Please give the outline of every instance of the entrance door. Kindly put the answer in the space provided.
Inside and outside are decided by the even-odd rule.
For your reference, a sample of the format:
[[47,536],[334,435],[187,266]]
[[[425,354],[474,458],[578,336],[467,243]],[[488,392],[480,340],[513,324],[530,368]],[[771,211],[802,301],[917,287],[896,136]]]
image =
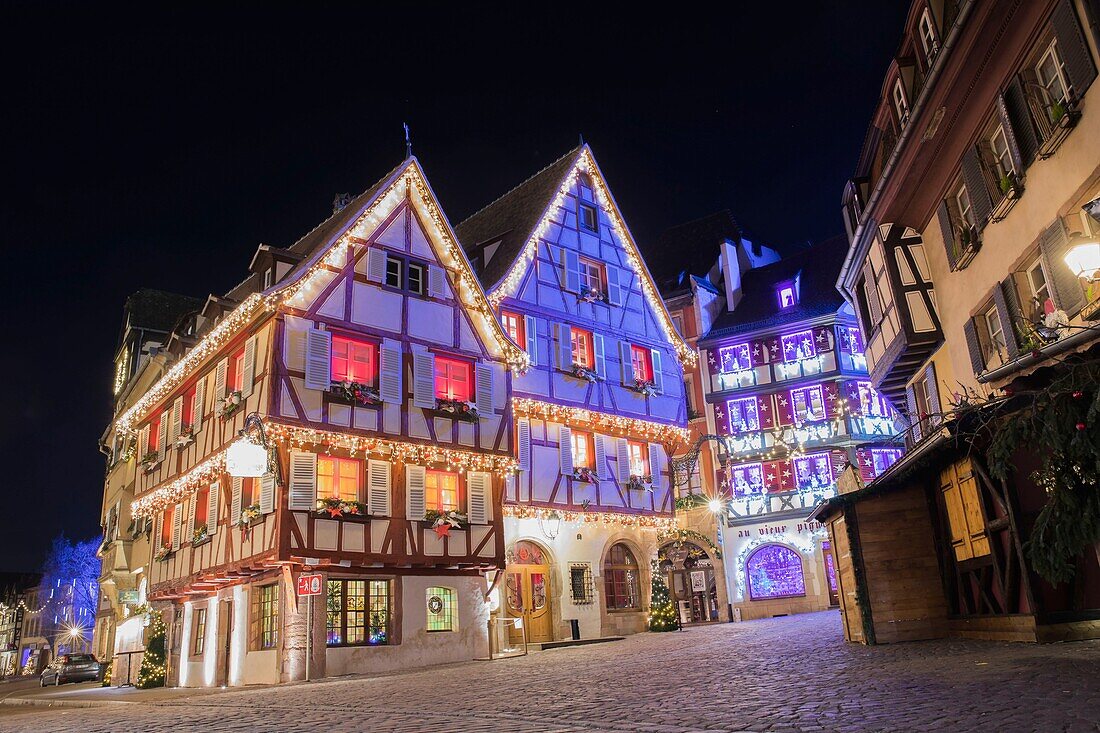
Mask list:
[[823,558],[828,590],[830,606],[839,606],[839,597],[836,576],[835,558],[829,541],[824,541],[822,545]]
[[669,571],[669,586],[671,594],[683,624],[700,623],[718,620],[717,591],[713,568],[709,567],[698,567],[689,569]]
[[218,603],[219,614],[217,631],[219,658],[216,665],[217,673],[217,685],[224,687],[229,686],[229,677],[233,623],[233,601],[229,599],[224,599]]
[[505,591],[508,616],[521,620],[522,627],[509,624],[509,642],[514,645],[523,644],[524,628],[528,642],[541,642],[553,640],[550,594],[550,568],[540,547],[530,542],[518,541],[510,557],[505,579]]

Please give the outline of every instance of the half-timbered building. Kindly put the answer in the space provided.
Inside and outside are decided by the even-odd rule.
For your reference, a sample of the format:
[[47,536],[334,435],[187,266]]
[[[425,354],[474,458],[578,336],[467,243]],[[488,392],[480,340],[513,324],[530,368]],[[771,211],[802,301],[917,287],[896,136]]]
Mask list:
[[[260,247],[243,283],[223,297],[209,299],[178,354],[159,379],[114,420],[114,433],[134,442],[135,488],[132,516],[151,523],[152,556],[144,572],[147,602],[168,621],[170,683],[193,686],[275,683],[318,676],[380,671],[487,655],[487,573],[504,566],[503,498],[505,477],[513,471],[511,374],[526,367],[528,358],[503,332],[415,158],[410,157],[360,196],[341,202],[332,216],[288,248]],[[230,476],[229,449],[242,442],[267,443],[267,470],[257,477]],[[305,572],[322,575],[321,596],[297,596],[297,579]]]
[[687,438],[681,363],[694,361],[694,351],[679,337],[591,152],[582,144],[463,222],[457,230],[505,330],[531,361],[529,371],[514,379],[511,403],[518,471],[504,499],[507,570],[498,597],[501,643],[552,641],[577,633],[585,638],[635,632],[646,628],[651,561],[655,559],[660,531],[672,528],[674,501],[668,456]]

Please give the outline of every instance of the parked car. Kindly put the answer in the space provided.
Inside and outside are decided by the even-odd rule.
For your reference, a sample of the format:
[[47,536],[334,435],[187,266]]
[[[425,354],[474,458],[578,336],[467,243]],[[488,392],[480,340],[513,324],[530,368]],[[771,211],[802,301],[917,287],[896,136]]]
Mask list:
[[51,684],[56,686],[66,682],[99,681],[101,672],[101,665],[92,654],[64,654],[57,657],[42,673],[40,679],[40,685],[44,687]]

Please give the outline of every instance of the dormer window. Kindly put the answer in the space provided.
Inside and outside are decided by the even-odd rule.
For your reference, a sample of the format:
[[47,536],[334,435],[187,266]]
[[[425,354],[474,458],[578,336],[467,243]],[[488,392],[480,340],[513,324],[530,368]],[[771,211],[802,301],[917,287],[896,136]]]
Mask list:
[[798,302],[799,291],[797,279],[781,283],[777,287],[776,291],[778,302],[780,309],[786,309],[795,306]]
[[584,203],[580,203],[578,213],[579,224],[582,229],[593,233],[598,232],[598,212],[595,206]]
[[918,26],[918,32],[925,57],[926,63],[930,67],[938,51],[938,40],[936,34],[935,27],[931,17],[930,11],[926,8],[922,14]]
[[899,124],[903,129],[907,125],[909,114],[909,107],[904,86],[900,77],[895,80],[893,91],[893,101]]

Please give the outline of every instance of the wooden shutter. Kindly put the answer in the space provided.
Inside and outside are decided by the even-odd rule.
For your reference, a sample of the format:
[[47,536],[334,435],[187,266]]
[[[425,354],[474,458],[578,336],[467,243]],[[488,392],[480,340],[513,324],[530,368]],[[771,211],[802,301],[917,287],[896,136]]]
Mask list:
[[942,416],[938,413],[942,413],[943,409],[940,403],[935,365],[934,363],[930,363],[926,369],[924,378],[930,416],[930,424],[937,427],[942,421]]
[[[243,359],[242,372],[242,397],[246,398],[253,393],[256,368],[256,363],[258,340],[257,336],[252,336],[246,342]],[[309,361],[307,355],[307,380],[308,378],[308,365]],[[331,345],[331,336],[328,344]]]
[[384,339],[380,348],[379,391],[380,397],[383,402],[393,404],[402,404],[404,400],[402,392],[402,347],[399,341]]
[[197,434],[201,429],[203,422],[203,417],[205,397],[206,376],[204,375],[198,379],[194,395],[193,416],[192,414],[193,425],[192,423],[193,433]]
[[243,508],[242,503],[243,478],[239,477],[232,477],[231,482],[231,505],[229,523],[231,527],[240,522]]
[[385,250],[378,247],[370,247],[367,253],[367,279],[372,282],[381,283],[385,280],[385,275],[387,256]]
[[906,397],[910,423],[912,427],[912,434],[914,442],[920,442],[922,435],[922,426],[920,418],[920,411],[916,401],[915,391],[911,385],[906,387]]
[[559,251],[559,263],[561,267],[560,278],[561,287],[565,290],[572,292],[579,292],[579,257],[576,251],[562,247]]
[[957,260],[957,248],[955,242],[953,225],[951,215],[946,200],[942,200],[937,210],[937,214],[947,256],[949,267],[954,270]]
[[183,537],[189,542],[193,539],[194,535],[196,509],[198,501],[198,493],[193,493],[188,502],[187,520]]
[[531,470],[531,431],[530,420],[527,418],[521,418],[517,420],[517,459],[520,470],[527,471]]
[[1008,113],[1008,107],[1003,94],[997,97],[997,113],[1008,144],[1009,151],[1018,177],[1022,177],[1027,164],[1024,161],[1015,127]]
[[537,319],[529,315],[524,315],[524,333],[526,342],[525,347],[530,360],[530,366],[538,366],[537,347]]
[[208,534],[213,535],[217,532],[219,509],[219,498],[220,482],[216,481],[210,484],[208,496],[207,517],[207,522]]
[[299,451],[292,451],[290,455],[290,472],[288,495],[289,509],[294,510],[311,510],[315,507],[317,488],[317,455],[311,452]]
[[632,357],[632,346],[630,342],[626,341],[619,341],[619,351],[620,361],[621,381],[623,385],[634,385],[634,379]]
[[761,430],[771,430],[775,425],[775,411],[772,394],[766,394],[757,396],[758,418]]
[[962,177],[970,199],[972,213],[978,229],[983,229],[992,211],[992,203],[989,191],[982,168],[979,151],[976,146],[971,146],[964,153],[961,165]]
[[369,459],[367,466],[367,476],[368,488],[367,495],[368,513],[373,516],[387,516],[391,515],[392,464],[388,461]]
[[835,382],[825,382],[820,386],[822,387],[823,407],[826,419],[833,419],[837,417],[838,413],[838,401],[840,397],[839,385]]
[[976,557],[982,557],[990,554],[990,546],[985,527],[985,522],[975,477],[969,460],[965,458],[947,467],[940,474],[940,489],[948,519],[950,538],[957,563]]
[[559,453],[560,473],[567,475],[571,475],[574,470],[571,439],[571,429],[564,425],[559,428]]
[[268,473],[260,477],[260,494],[259,501],[261,514],[267,514],[272,513],[275,509],[275,475]]
[[607,265],[606,269],[607,289],[608,303],[613,306],[622,306],[624,303],[624,290],[622,282],[623,278],[623,272],[615,266]]
[[215,378],[214,401],[215,411],[219,410],[221,402],[226,395],[228,358],[223,358],[217,365],[215,369]]
[[[877,290],[877,284],[875,280],[873,270],[869,262],[864,266],[864,284],[866,296],[871,317],[873,322],[871,330],[873,331],[882,321],[883,317],[882,306]],[[782,355],[774,351],[773,352],[774,361],[782,361]]]
[[856,447],[856,453],[857,467],[860,478],[864,485],[868,484],[876,478],[872,453],[870,448],[860,447]]
[[655,388],[658,393],[664,393],[664,377],[662,367],[661,352],[656,349],[651,349],[651,363]]
[[1004,336],[1009,359],[1015,358],[1019,353],[1019,339],[1016,326],[1018,320],[1022,318],[1014,278],[1010,275],[1007,279],[1001,282],[994,290],[993,297]]
[[728,402],[721,402],[714,405],[714,414],[716,431],[718,435],[730,435],[729,420],[729,409]]
[[491,518],[491,473],[471,471],[467,473],[466,487],[467,491],[467,499],[468,519],[471,524],[487,524]]
[[413,404],[417,407],[431,409],[436,408],[435,381],[435,356],[426,350],[420,350],[413,353]]
[[305,387],[309,389],[326,390],[331,386],[331,356],[332,336],[331,332],[312,328],[306,332],[305,375]]
[[1007,119],[1006,132],[1011,131],[1019,154],[1021,165],[1017,172],[1022,175],[1025,168],[1033,162],[1039,150],[1039,141],[1022,83],[1019,77],[1015,77],[1009,83],[999,101],[1001,108],[1002,120]]
[[1045,271],[1049,278],[1049,285],[1055,304],[1072,318],[1085,304],[1085,296],[1078,277],[1069,269],[1064,260],[1064,256],[1068,251],[1068,237],[1062,219],[1058,218],[1053,224],[1046,229],[1040,237],[1040,249]]
[[569,370],[572,366],[573,361],[572,354],[571,329],[570,325],[559,323],[554,323],[553,326],[554,335],[556,340],[555,351],[555,365],[558,369],[565,370]]
[[163,516],[164,512],[162,511],[154,515],[153,542],[153,551],[156,552],[163,546],[162,530],[163,524]]
[[793,425],[794,421],[793,400],[790,391],[776,393],[777,420],[780,426]]
[[492,365],[485,363],[477,363],[475,367],[475,383],[476,393],[475,397],[476,409],[480,415],[488,415],[493,412],[494,400],[494,378]]
[[606,455],[606,448],[605,444],[606,436],[596,434],[593,436],[594,448],[594,453],[596,477],[599,479],[604,479],[608,478]]
[[1071,85],[1076,99],[1081,99],[1095,78],[1097,73],[1072,0],[1060,0],[1051,17],[1051,21],[1066,74]]
[[985,360],[975,321],[975,319],[971,318],[965,322],[963,327],[969,353],[972,369],[975,375],[982,373],[985,369]]
[[168,443],[174,444],[181,432],[182,424],[183,395],[176,397],[172,404],[171,409]]
[[167,435],[169,416],[168,410],[166,410],[161,412],[159,418],[158,441],[157,452],[158,450],[158,460],[163,460],[166,455]]
[[171,544],[173,551],[179,550],[181,545],[182,526],[183,516],[183,502],[175,504],[173,512],[173,518]]
[[426,470],[424,466],[405,464],[406,499],[406,518],[410,521],[419,521],[425,519],[426,505]]
[[660,445],[656,443],[648,443],[648,449],[649,467],[652,480],[652,485],[656,488],[663,488],[663,451]]
[[596,374],[602,378],[606,378],[606,364],[604,340],[603,336],[597,333],[593,333],[593,350]]
[[444,298],[446,294],[445,277],[445,269],[435,264],[428,264],[428,293],[430,297],[439,298]]
[[617,456],[617,467],[616,474],[620,483],[625,483],[630,478],[630,460],[629,445],[626,438],[617,438],[616,450]]
[[136,458],[140,461],[148,451],[150,425],[148,424],[139,429],[137,438],[138,444],[135,453]]

